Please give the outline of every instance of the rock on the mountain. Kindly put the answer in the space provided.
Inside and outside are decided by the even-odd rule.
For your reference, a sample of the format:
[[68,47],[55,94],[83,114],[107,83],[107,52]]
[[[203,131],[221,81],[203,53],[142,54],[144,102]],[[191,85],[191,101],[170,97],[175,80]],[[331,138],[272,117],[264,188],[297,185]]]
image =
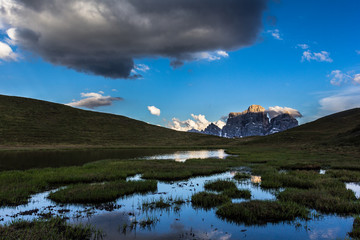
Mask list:
[[298,126],[298,122],[295,118],[288,114],[282,114],[275,117],[270,120],[270,125],[269,134],[273,134],[274,133],[283,131],[294,127]]
[[279,132],[298,126],[298,121],[288,113],[281,114],[275,117],[270,120],[268,116],[267,111],[262,106],[258,105],[251,105],[248,109],[242,112],[231,112],[228,117],[227,123],[222,129],[213,123],[212,123],[205,129],[201,131],[193,129],[188,132],[194,132],[212,135],[225,137],[230,138],[238,138],[252,136],[262,136],[271,134]]
[[229,138],[237,137],[237,138],[241,137],[263,135],[267,135],[270,124],[269,119],[265,110],[262,106],[256,105],[251,105],[246,111],[239,113],[230,113],[226,124],[222,130],[221,136]]
[[221,136],[221,128],[220,128],[216,125],[213,123],[210,124],[210,125],[206,127],[207,128],[203,130],[202,133],[210,135]]

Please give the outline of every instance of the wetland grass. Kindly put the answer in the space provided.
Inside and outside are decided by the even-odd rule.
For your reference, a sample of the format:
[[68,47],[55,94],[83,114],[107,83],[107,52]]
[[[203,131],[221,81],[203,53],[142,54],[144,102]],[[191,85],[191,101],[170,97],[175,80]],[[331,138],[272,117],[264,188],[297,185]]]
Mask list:
[[231,201],[231,200],[229,197],[222,194],[217,194],[205,192],[201,192],[194,194],[191,199],[192,204],[195,208],[196,207],[207,209],[210,209],[214,207],[218,206]]
[[80,184],[72,185],[68,187],[49,194],[49,199],[50,199],[58,203],[79,203],[83,204],[92,203],[103,203],[113,201],[120,197],[137,193],[145,194],[143,193],[153,192],[157,190],[157,181],[152,180],[140,181],[124,181],[120,180],[118,181],[109,182],[94,184]]
[[242,180],[246,180],[251,178],[251,175],[250,174],[238,172],[238,173],[235,174],[234,179],[242,181]]
[[278,194],[277,198],[281,201],[294,202],[310,208],[314,209],[323,213],[335,213],[343,215],[356,214],[360,214],[360,202],[356,200],[354,193],[350,190],[346,190],[345,188],[321,189],[317,188],[311,189],[301,189],[289,188]]
[[206,182],[204,186],[205,190],[220,192],[221,192],[221,194],[226,196],[230,198],[241,198],[250,199],[251,197],[251,192],[248,190],[243,189],[239,190],[234,182],[230,180],[226,180],[218,179],[219,180],[215,180]]
[[93,227],[81,225],[73,225],[68,223],[64,220],[58,217],[56,218],[51,218],[47,220],[42,219],[30,221],[14,221],[9,224],[4,226],[0,226],[0,239],[4,240],[25,239],[41,239],[64,240],[70,239],[75,240],[97,240],[103,238],[103,234],[99,231],[94,229]]
[[222,194],[229,197],[229,198],[236,199],[250,199],[251,197],[251,191],[246,189],[225,189]]
[[221,192],[227,189],[237,189],[236,185],[233,181],[229,180],[225,180],[217,179],[219,180],[215,180],[206,182],[204,186],[205,190],[207,190]]
[[308,209],[295,203],[289,202],[267,201],[253,200],[253,201],[238,203],[228,203],[220,207],[216,212],[217,216],[228,221],[238,223],[243,223],[247,225],[264,225],[270,222],[273,223],[295,220],[297,218],[308,219],[309,211]]
[[352,231],[347,234],[353,239],[360,239],[360,217],[356,217],[355,219],[354,217],[353,228],[352,226]]

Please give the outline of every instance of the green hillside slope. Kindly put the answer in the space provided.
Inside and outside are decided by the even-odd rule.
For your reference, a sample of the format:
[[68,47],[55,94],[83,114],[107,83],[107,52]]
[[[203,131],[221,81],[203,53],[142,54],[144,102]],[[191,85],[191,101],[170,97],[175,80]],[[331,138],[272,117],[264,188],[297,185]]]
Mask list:
[[251,141],[253,143],[280,144],[289,145],[313,145],[336,146],[360,146],[360,108],[353,109],[329,115],[314,121],[289,130],[261,138],[257,138]]
[[74,144],[79,145],[116,146],[130,147],[135,146],[206,146],[225,145],[235,141],[233,140],[199,134],[179,132],[165,128],[152,125],[122,116],[82,110],[59,104],[43,101],[25,98],[0,95],[0,145],[14,146],[15,145],[70,145]]

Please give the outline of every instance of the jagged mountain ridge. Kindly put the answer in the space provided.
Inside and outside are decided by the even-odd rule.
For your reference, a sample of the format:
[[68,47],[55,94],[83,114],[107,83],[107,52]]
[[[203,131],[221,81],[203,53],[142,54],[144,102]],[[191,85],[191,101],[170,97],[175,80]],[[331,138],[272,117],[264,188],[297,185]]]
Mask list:
[[251,105],[248,109],[242,112],[230,112],[225,126],[221,130],[219,127],[212,123],[206,128],[202,131],[192,129],[191,132],[197,132],[205,134],[220,136],[228,138],[239,138],[251,136],[263,136],[279,132],[298,126],[298,121],[288,113],[284,113],[274,117],[271,119],[269,118],[265,108],[259,105]]

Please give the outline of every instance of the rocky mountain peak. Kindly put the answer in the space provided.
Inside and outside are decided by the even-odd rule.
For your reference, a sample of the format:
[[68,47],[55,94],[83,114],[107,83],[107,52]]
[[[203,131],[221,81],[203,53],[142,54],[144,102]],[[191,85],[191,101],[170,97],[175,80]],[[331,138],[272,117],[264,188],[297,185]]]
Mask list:
[[240,115],[243,115],[249,113],[258,113],[265,112],[265,108],[261,107],[263,106],[257,105],[250,105],[248,109],[242,112],[232,112],[229,114],[229,118],[236,117]]
[[259,105],[253,105],[249,106],[249,108],[245,111],[243,111],[247,113],[252,112],[256,113],[259,112],[264,112],[265,110],[265,108]]
[[298,126],[298,122],[295,117],[288,113],[289,112],[284,112],[278,115],[273,116],[270,120],[269,115],[267,110],[259,105],[251,105],[248,109],[242,112],[232,112],[230,113],[225,126],[221,128],[212,122],[206,129],[202,131],[192,130],[189,131],[212,135],[225,137],[230,138],[240,138],[250,136],[263,136],[279,132]]

